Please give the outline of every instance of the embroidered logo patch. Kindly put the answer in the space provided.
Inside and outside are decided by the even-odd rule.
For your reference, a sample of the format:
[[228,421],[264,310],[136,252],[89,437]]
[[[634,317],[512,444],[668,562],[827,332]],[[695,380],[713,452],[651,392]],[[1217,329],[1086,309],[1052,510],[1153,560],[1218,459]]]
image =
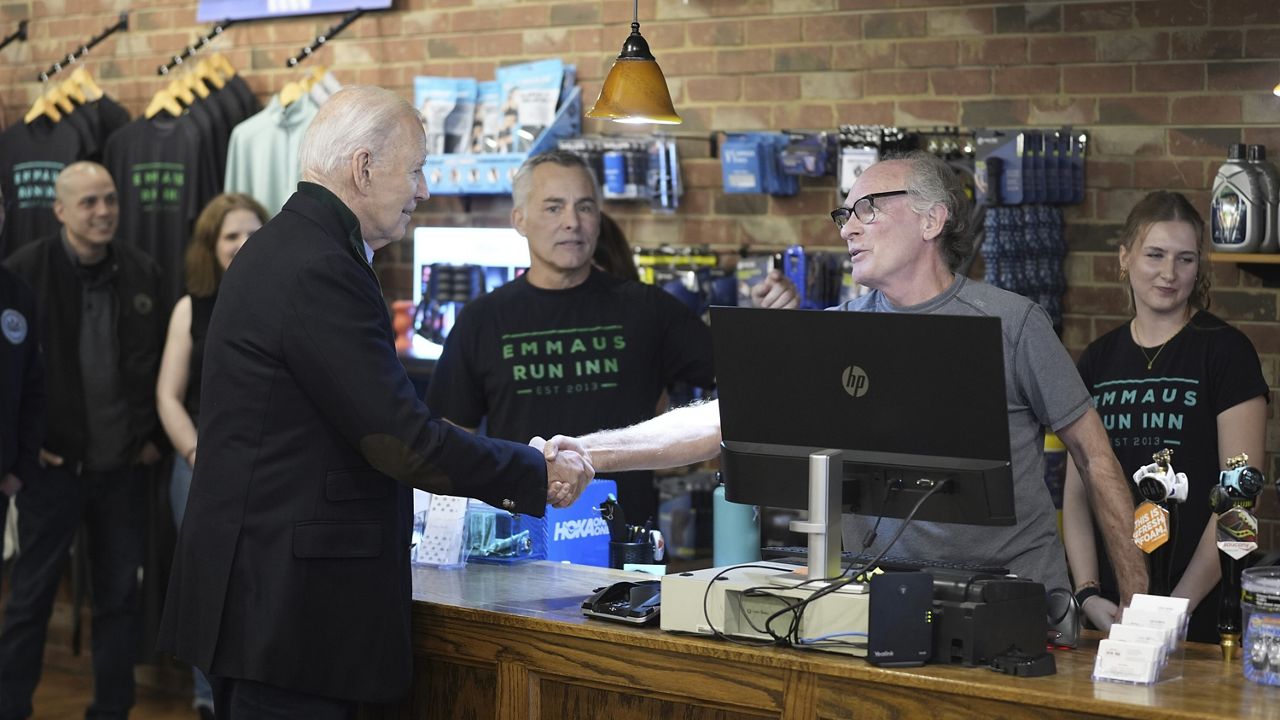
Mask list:
[[28,329],[26,317],[15,309],[6,309],[0,315],[0,330],[8,341],[15,346],[21,343],[26,339]]

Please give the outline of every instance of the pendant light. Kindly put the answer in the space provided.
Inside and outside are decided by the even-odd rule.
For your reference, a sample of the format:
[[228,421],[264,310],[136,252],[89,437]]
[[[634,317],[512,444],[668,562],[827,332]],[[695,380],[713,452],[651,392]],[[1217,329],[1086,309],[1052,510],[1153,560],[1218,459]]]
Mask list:
[[612,120],[616,122],[628,123],[679,124],[683,121],[675,112],[664,76],[650,50],[646,40],[640,34],[638,18],[638,0],[634,1],[631,33],[624,43],[622,51],[613,64],[594,105],[587,113],[587,117]]

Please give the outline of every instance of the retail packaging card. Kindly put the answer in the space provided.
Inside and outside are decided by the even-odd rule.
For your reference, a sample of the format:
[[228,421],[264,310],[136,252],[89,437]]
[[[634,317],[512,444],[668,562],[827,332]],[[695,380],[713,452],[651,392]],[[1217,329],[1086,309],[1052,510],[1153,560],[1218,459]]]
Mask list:
[[432,154],[469,152],[471,148],[471,132],[475,111],[477,84],[475,78],[458,78],[419,76],[414,81],[416,107],[421,111],[426,121],[428,153]]
[[1151,684],[1158,678],[1162,655],[1162,647],[1158,644],[1104,639],[1100,641],[1093,675],[1094,679],[1101,679],[1140,684]]
[[1189,607],[1189,599],[1183,598],[1143,594],[1135,594],[1132,599],[1130,607],[1146,610],[1152,610],[1177,615],[1185,615]]
[[1112,625],[1109,631],[1109,639],[1129,643],[1142,643],[1156,645],[1162,647],[1161,663],[1164,659],[1164,642],[1167,634],[1164,629],[1127,625],[1117,623]]
[[496,75],[502,96],[503,136],[499,141],[500,145],[505,141],[509,143],[508,152],[528,152],[533,142],[554,120],[563,82],[564,66],[560,59],[549,59],[497,68]]
[[1125,608],[1122,618],[1122,624],[1158,629],[1164,633],[1164,647],[1171,652],[1175,650],[1181,639],[1181,634],[1183,627],[1183,618],[1158,611],[1137,609],[1131,606]]

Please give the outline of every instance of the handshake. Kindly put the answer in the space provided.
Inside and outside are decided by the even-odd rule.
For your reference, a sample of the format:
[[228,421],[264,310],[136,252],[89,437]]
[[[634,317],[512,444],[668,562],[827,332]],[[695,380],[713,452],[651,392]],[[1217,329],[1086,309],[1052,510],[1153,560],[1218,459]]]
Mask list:
[[558,435],[548,440],[536,436],[530,441],[529,445],[543,452],[547,467],[547,503],[557,508],[564,508],[573,504],[594,477],[595,471],[588,452],[579,439]]

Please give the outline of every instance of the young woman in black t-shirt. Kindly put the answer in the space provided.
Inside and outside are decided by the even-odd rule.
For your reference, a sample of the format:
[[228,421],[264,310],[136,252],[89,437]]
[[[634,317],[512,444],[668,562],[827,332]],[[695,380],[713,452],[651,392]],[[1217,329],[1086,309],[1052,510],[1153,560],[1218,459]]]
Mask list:
[[[1244,451],[1255,467],[1264,467],[1266,408],[1269,393],[1256,352],[1247,337],[1207,311],[1210,272],[1202,218],[1182,194],[1158,190],[1141,200],[1129,215],[1119,249],[1119,276],[1128,286],[1135,317],[1090,343],[1077,364],[1103,421],[1122,469],[1129,474],[1151,463],[1155,452],[1170,448],[1174,470],[1187,475],[1189,489],[1186,502],[1165,501],[1170,523],[1169,539],[1149,555],[1151,593],[1188,598],[1193,612],[1188,639],[1217,643],[1216,622],[1220,570],[1216,537],[1216,518],[1210,510],[1208,496],[1228,458]],[[1074,467],[1069,467],[1064,499],[1064,539],[1077,596],[1090,622],[1105,631],[1118,616],[1116,585],[1105,556],[1099,553],[1087,494]]]

